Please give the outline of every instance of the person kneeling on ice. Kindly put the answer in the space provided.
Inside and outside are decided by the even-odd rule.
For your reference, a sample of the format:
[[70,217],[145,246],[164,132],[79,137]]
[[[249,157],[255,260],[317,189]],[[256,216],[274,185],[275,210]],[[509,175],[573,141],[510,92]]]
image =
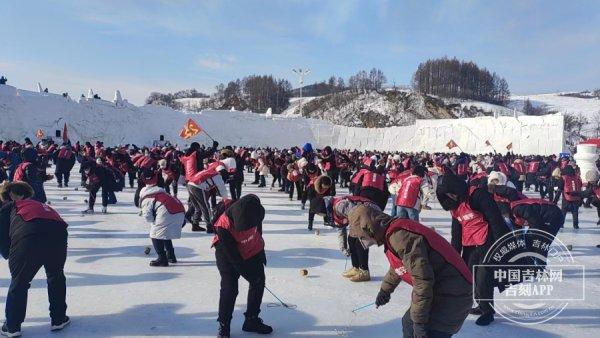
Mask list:
[[157,186],[158,180],[158,172],[154,170],[150,169],[141,174],[141,178],[145,185],[140,192],[140,204],[142,211],[142,215],[150,225],[150,237],[155,250],[158,255],[158,259],[151,261],[149,266],[167,266],[171,263],[177,263],[172,240],[181,238],[182,227],[185,223],[185,209],[182,203],[176,198],[168,193],[162,188]]
[[8,260],[11,276],[11,280],[6,299],[6,321],[1,329],[1,334],[10,337],[17,337],[21,335],[21,325],[25,318],[27,305],[27,296],[31,281],[43,265],[47,277],[48,295],[50,305],[51,331],[61,330],[71,322],[66,313],[66,279],[63,271],[67,255],[67,224],[56,211],[47,205],[32,199],[34,192],[30,185],[24,182],[13,182],[2,185],[0,196],[4,204],[0,210],[0,251],[3,257]]
[[248,332],[254,332],[262,334],[269,334],[274,330],[269,326],[264,324],[262,319],[258,317],[265,287],[265,278],[264,265],[266,265],[266,258],[262,233],[262,224],[265,214],[265,210],[257,196],[249,194],[234,202],[227,200],[223,202],[225,206],[220,214],[215,214],[215,235],[212,244],[215,248],[216,263],[221,277],[218,321],[220,326],[218,337],[223,338],[230,338],[230,324],[238,291],[238,282],[240,275],[249,282],[247,309],[245,313],[245,319],[242,330]]
[[375,303],[377,307],[387,304],[390,300],[392,294],[402,280],[413,286],[411,296],[411,305],[402,318],[403,336],[422,338],[450,337],[458,332],[469,313],[472,303],[472,287],[473,279],[469,269],[460,256],[444,238],[433,230],[415,221],[407,219],[393,218],[382,212],[361,204],[351,210],[348,217],[350,230],[358,235],[360,243],[366,247],[373,245],[383,246],[390,265],[390,269],[383,280]]

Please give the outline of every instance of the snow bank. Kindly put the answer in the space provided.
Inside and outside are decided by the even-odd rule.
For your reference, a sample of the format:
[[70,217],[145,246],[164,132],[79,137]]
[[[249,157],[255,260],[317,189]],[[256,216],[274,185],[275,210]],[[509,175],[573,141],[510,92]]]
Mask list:
[[[563,151],[563,115],[507,117],[483,117],[462,119],[418,120],[411,126],[380,128],[363,128],[339,126],[326,121],[299,117],[279,116],[268,117],[250,112],[226,111],[206,111],[199,113],[180,112],[164,106],[148,105],[139,107],[126,103],[120,105],[104,100],[83,98],[78,102],[52,93],[39,93],[17,89],[10,86],[0,86],[0,139],[11,139],[20,140],[28,136],[33,138],[36,129],[43,129],[47,135],[54,135],[54,130],[62,129],[63,123],[68,123],[71,140],[90,141],[101,140],[110,145],[130,143],[149,145],[163,134],[165,139],[182,146],[190,142],[179,139],[179,132],[187,118],[192,117],[214,138],[223,144],[286,147],[312,142],[316,146],[329,145],[340,148],[404,151],[447,151],[446,144],[451,138],[466,152],[479,153],[493,151],[484,144],[488,139],[498,152],[506,151],[506,145],[512,142],[514,152],[526,154],[555,154]],[[208,138],[204,134],[194,140],[207,143]]]

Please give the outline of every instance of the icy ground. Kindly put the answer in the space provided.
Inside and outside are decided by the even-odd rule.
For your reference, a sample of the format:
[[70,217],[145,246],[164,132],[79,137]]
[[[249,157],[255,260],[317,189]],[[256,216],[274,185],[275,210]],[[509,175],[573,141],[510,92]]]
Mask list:
[[[71,188],[57,189],[53,181],[46,184],[49,200],[69,224],[69,252],[66,266],[68,311],[73,323],[61,333],[50,334],[46,288],[43,270],[38,274],[30,289],[27,317],[23,327],[24,337],[117,337],[166,336],[216,337],[219,279],[210,243],[211,235],[191,232],[189,225],[185,227],[183,238],[174,242],[179,263],[166,268],[149,268],[148,262],[155,258],[153,250],[149,257],[144,254],[144,248],[150,244],[146,228],[133,204],[133,190],[128,188],[117,194],[119,201],[117,206],[110,207],[107,215],[81,216],[87,194],[83,190],[73,191],[79,182],[75,169]],[[281,193],[247,184],[242,193],[258,193],[267,211],[264,231],[268,261],[266,270],[267,286],[285,302],[296,305],[295,309],[269,306],[277,300],[265,290],[261,317],[275,329],[273,337],[339,337],[345,330],[348,337],[401,337],[401,316],[409,306],[410,288],[405,284],[400,285],[388,305],[378,309],[371,307],[353,316],[351,309],[373,302],[387,268],[387,262],[380,248],[372,249],[370,263],[373,282],[354,284],[340,276],[347,261],[338,250],[336,232],[318,221],[316,227],[321,235],[306,231],[306,213],[300,210],[298,201],[291,202]],[[559,236],[566,244],[573,244],[573,254],[578,264],[587,265],[586,301],[572,302],[563,313],[547,323],[531,326],[516,325],[498,316],[492,325],[485,328],[477,327],[471,315],[457,337],[596,337],[600,327],[600,250],[595,247],[600,241],[600,230],[596,225],[596,210],[582,209],[581,228],[575,233],[568,217],[567,226]],[[450,216],[434,203],[432,211],[422,211],[422,220],[449,239]],[[232,325],[232,337],[259,337],[241,332],[248,283],[240,280],[240,291]],[[10,279],[7,265],[4,261],[0,266],[0,298],[4,301]],[[299,269],[308,268],[309,277],[300,277]],[[182,186],[180,198],[188,198]],[[245,182],[252,182],[248,175]]]

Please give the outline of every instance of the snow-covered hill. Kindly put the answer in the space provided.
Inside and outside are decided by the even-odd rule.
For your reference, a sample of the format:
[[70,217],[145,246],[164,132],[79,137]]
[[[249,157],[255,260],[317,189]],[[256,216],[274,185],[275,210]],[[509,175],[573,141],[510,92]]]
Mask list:
[[565,114],[582,114],[591,120],[595,114],[600,113],[600,99],[591,97],[589,98],[584,98],[561,95],[562,93],[551,93],[547,94],[526,95],[518,96],[512,96],[508,107],[515,108],[518,110],[522,110],[525,100],[529,99],[532,105],[545,107],[548,111],[556,111]]

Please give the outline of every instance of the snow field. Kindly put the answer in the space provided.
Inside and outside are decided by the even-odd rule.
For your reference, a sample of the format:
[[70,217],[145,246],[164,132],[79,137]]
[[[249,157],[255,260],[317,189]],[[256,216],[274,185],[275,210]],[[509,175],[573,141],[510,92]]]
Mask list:
[[[70,188],[57,189],[53,181],[46,183],[48,198],[69,224],[69,250],[66,268],[68,313],[74,322],[62,332],[52,335],[63,337],[212,337],[216,336],[219,287],[219,277],[210,243],[212,236],[204,233],[193,233],[187,224],[181,240],[173,240],[179,262],[166,268],[149,267],[148,262],[156,257],[153,249],[148,256],[144,254],[144,248],[151,245],[147,227],[132,202],[134,190],[128,188],[117,194],[118,205],[109,207],[109,214],[81,215],[87,194],[83,189],[73,191],[80,181],[75,167]],[[410,286],[402,283],[393,295],[390,303],[381,308],[368,307],[354,315],[350,310],[373,302],[388,264],[381,248],[370,249],[371,282],[355,284],[341,277],[346,259],[338,249],[336,230],[322,226],[322,221],[318,216],[314,228],[320,230],[320,236],[306,230],[307,212],[300,210],[300,202],[290,200],[282,193],[247,184],[242,193],[257,193],[266,209],[266,219],[263,226],[267,253],[266,284],[282,301],[298,306],[293,310],[269,305],[278,301],[265,289],[261,317],[275,329],[273,337],[340,337],[340,333],[346,333],[347,337],[401,337],[401,318],[410,303]],[[570,215],[559,237],[565,244],[572,244],[576,263],[587,265],[586,300],[571,303],[563,313],[548,323],[532,326],[522,326],[507,321],[498,316],[491,326],[484,328],[474,325],[475,316],[469,316],[457,337],[570,337],[591,336],[598,331],[600,312],[600,271],[597,244],[600,244],[600,230],[596,225],[597,218],[595,210],[581,208],[580,231],[572,230]],[[30,289],[27,317],[23,327],[24,337],[49,337],[49,323],[45,276],[40,270]],[[433,210],[421,212],[422,222],[450,239],[450,216],[436,203],[432,203]],[[240,290],[232,324],[232,337],[259,337],[241,332],[248,284],[240,279]],[[10,279],[7,263],[0,265],[0,298],[4,301]],[[181,187],[179,199],[188,200],[185,188]],[[308,277],[300,276],[300,269],[308,269]],[[252,177],[246,176],[246,183],[251,182]]]

